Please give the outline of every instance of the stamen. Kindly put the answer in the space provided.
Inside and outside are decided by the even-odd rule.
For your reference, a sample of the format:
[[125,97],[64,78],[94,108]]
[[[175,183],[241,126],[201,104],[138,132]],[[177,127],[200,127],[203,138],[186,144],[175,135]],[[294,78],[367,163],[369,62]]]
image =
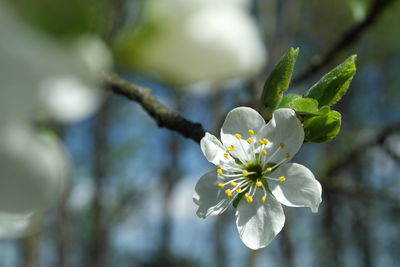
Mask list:
[[232,186],[236,186],[238,184],[235,182],[230,182],[231,187]]
[[282,183],[286,181],[286,178],[283,176],[281,176],[277,178],[267,177],[263,177],[269,180],[276,181],[278,181]]
[[256,186],[259,187],[263,186],[262,182],[258,180],[256,183]]
[[245,195],[246,200],[248,203],[252,203],[253,202],[253,198],[247,193]]
[[224,156],[227,160],[229,158],[229,154],[228,153],[224,153]]
[[232,145],[231,145],[227,147],[226,152],[229,152],[235,149],[236,148]]
[[[243,179],[243,175],[242,173],[238,173],[236,174],[223,174],[222,177],[227,178],[239,178],[234,180],[236,180]],[[228,183],[232,181],[232,180],[228,182]]]
[[242,136],[238,133],[234,135],[238,140],[241,139]]
[[233,179],[225,183],[224,185],[230,184],[230,183],[235,182],[242,181],[238,183],[243,183],[241,182],[246,180],[241,176],[239,178]]
[[239,186],[235,191],[238,193],[240,193],[242,190]]
[[219,187],[217,188],[223,189],[224,188],[224,184],[221,184],[221,183],[217,185]]
[[289,153],[285,153],[285,157],[286,159],[290,158],[291,154]]
[[245,175],[245,177],[249,175],[249,172],[247,170],[243,170],[242,173],[244,177]]
[[261,151],[261,153],[264,157],[265,156],[267,155],[267,151],[265,149]]
[[281,161],[277,163],[273,166],[271,167],[274,168],[275,168],[280,165],[284,162],[288,160],[289,159],[285,157],[285,158],[281,160]]
[[249,138],[246,140],[248,144],[251,144],[253,141],[253,139],[251,138]]
[[249,191],[251,197],[253,197],[255,195],[257,188],[256,186],[252,186]]
[[261,139],[257,141],[259,142],[258,143],[261,145],[267,145],[269,141],[266,139]]
[[[264,159],[262,162],[263,166],[272,160],[275,156],[280,150],[281,149],[285,146],[283,143],[280,143],[278,147],[269,158],[266,163],[265,161],[264,163]],[[284,160],[272,167],[273,168],[274,168],[279,165],[284,161],[287,159],[284,159]]]
[[[238,133],[233,135],[239,140],[239,143],[244,155],[245,155],[245,159],[246,161],[250,159],[249,158],[247,151],[244,148],[240,139],[243,137]],[[243,162],[241,159],[240,160]]]
[[267,196],[264,195],[261,199],[262,203],[265,203],[267,199]]
[[255,134],[253,130],[249,129],[248,132],[249,135],[252,136]]
[[269,173],[274,169],[270,167],[266,168],[262,173],[262,175],[264,175]]
[[222,170],[223,169],[219,167],[218,166],[216,170],[219,175],[222,175],[223,174]]
[[225,194],[230,198],[233,198],[233,195],[231,190],[230,189],[226,189],[228,190],[225,190]]

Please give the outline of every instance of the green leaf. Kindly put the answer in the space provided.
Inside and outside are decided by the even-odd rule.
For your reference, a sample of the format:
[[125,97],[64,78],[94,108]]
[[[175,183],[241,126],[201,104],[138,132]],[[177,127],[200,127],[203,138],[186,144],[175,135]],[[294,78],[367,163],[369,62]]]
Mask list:
[[328,111],[330,112],[320,115],[309,118],[304,122],[305,140],[310,142],[314,142],[318,143],[325,142],[332,140],[340,131],[341,123],[341,114],[336,111]]
[[260,112],[263,117],[268,120],[272,118],[272,113],[278,106],[281,102],[284,90],[285,91],[288,89],[294,67],[299,52],[299,48],[290,48],[288,52],[283,56],[275,66],[271,73],[267,79],[264,86],[261,99],[261,105]]
[[310,88],[305,97],[310,98],[316,99],[319,103],[319,107],[326,105],[331,106],[339,101],[346,92],[355,74],[356,70],[355,60],[358,56],[354,55],[347,59],[342,63],[325,75],[315,84]]
[[318,113],[320,114],[318,115],[323,115],[329,113],[331,110],[329,106],[322,106],[324,107],[320,108]]
[[319,114],[318,101],[314,99],[310,98],[299,98],[301,99],[297,99],[291,102],[288,106],[296,111],[297,114],[304,115],[311,114],[315,115]]
[[302,96],[298,94],[287,94],[283,96],[281,101],[277,108],[288,108],[290,103],[297,99],[302,98]]

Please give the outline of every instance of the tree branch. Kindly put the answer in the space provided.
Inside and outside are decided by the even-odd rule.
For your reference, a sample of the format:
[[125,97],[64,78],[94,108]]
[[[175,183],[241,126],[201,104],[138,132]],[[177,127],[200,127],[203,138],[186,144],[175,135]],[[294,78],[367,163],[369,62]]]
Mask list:
[[400,202],[400,198],[396,195],[392,194],[387,191],[359,184],[355,185],[342,184],[334,179],[332,179],[339,171],[353,164],[359,159],[360,155],[365,155],[363,153],[366,149],[376,145],[385,146],[385,141],[390,135],[400,131],[400,122],[398,122],[388,126],[375,136],[350,150],[345,156],[331,165],[327,170],[323,176],[322,174],[320,181],[322,186],[328,190],[335,192],[347,194],[347,195],[357,197],[361,196],[389,201]]
[[115,74],[105,74],[105,82],[111,89],[114,93],[121,95],[131,100],[138,102],[144,109],[157,123],[159,127],[164,127],[176,132],[199,143],[201,139],[205,134],[201,124],[192,122],[184,118],[180,113],[171,110],[157,100],[153,95],[150,89],[136,85],[127,81]]
[[364,20],[355,25],[344,33],[342,36],[324,56],[319,60],[310,65],[307,69],[295,78],[292,82],[293,85],[298,84],[302,82],[310,77],[332,62],[336,58],[338,54],[344,50],[349,47],[359,39],[363,32],[371,26],[389,5],[395,2],[397,0],[375,0],[371,6]]
[[[115,93],[123,96],[131,100],[138,102],[157,123],[160,127],[164,127],[177,132],[184,136],[193,140],[198,143],[205,134],[201,124],[189,121],[177,112],[169,109],[158,101],[153,95],[150,89],[142,87],[124,80],[116,74],[105,74],[105,84]],[[400,130],[400,121],[385,128],[373,138],[368,140],[362,144],[357,146],[348,152],[347,155],[331,165],[322,177],[320,181],[324,188],[333,192],[338,192],[353,196],[361,195],[368,197],[379,198],[383,200],[394,201],[400,201],[400,199],[396,197],[376,189],[361,185],[355,185],[350,187],[334,181],[330,178],[336,174],[340,170],[352,164],[366,148],[376,145],[384,145],[385,139],[390,135]]]
[[400,131],[400,121],[390,125],[385,128],[379,133],[375,136],[357,146],[347,153],[345,157],[343,157],[330,166],[326,172],[325,176],[330,177],[334,176],[338,171],[354,163],[354,161],[358,159],[360,155],[363,155],[363,151],[367,148],[377,145],[383,145],[387,137],[395,133]]

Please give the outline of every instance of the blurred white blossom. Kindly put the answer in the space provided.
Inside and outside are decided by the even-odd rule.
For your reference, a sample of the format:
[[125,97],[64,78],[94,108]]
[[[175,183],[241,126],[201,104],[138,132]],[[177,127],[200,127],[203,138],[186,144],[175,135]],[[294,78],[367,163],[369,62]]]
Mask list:
[[145,5],[142,23],[137,31],[127,33],[121,37],[116,46],[116,53],[117,59],[135,70],[149,72],[154,72],[160,75],[166,82],[178,85],[185,86],[204,81],[216,85],[230,79],[239,78],[248,78],[257,74],[265,63],[266,57],[266,51],[260,36],[248,10],[248,0],[226,0],[220,1],[208,0],[204,1],[196,0],[148,0]]
[[32,234],[36,232],[40,229],[40,226],[43,214],[41,212],[37,212],[15,213],[17,214],[0,212],[0,238],[10,238],[23,237]]
[[99,38],[92,36],[84,36],[61,44],[50,37],[27,26],[10,11],[0,4],[0,32],[3,36],[0,40],[0,86],[1,90],[0,109],[0,238],[19,237],[38,231],[45,211],[55,205],[65,190],[68,181],[70,161],[63,146],[56,136],[40,133],[33,125],[35,119],[54,120],[62,122],[71,122],[85,118],[95,111],[102,99],[100,84],[101,73],[111,68],[111,56],[104,44]]
[[91,36],[85,36],[68,44],[62,45],[45,35],[35,31],[24,24],[4,9],[0,8],[0,31],[2,35],[0,42],[0,85],[2,91],[2,96],[0,101],[1,121],[16,117],[26,119],[40,112],[44,117],[66,122],[76,121],[91,115],[101,100],[102,92],[99,87],[100,76],[102,72],[111,69],[111,56],[104,44],[99,38]]
[[66,188],[69,169],[69,161],[66,153],[62,145],[54,138],[50,138],[39,134],[27,125],[21,122],[14,122],[4,125],[0,133],[0,237],[9,236],[12,234],[8,231],[4,231],[4,229],[14,229],[14,235],[19,236],[21,233],[30,232],[32,227],[38,226],[31,219],[36,221],[38,216],[55,203]]

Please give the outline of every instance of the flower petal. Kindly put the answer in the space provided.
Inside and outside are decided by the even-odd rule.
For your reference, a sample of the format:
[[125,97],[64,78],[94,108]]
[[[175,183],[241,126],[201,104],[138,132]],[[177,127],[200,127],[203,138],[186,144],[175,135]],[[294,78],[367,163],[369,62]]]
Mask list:
[[241,239],[248,248],[253,249],[258,249],[267,246],[279,232],[280,232],[284,225],[285,219],[284,213],[281,204],[270,194],[269,194],[265,203],[260,202],[263,195],[260,190],[257,190],[252,203],[249,203],[243,199],[239,203],[236,213],[236,224]]
[[286,163],[288,164],[283,164],[271,174],[275,177],[285,176],[286,180],[282,183],[273,181],[269,181],[269,186],[271,191],[278,200],[278,201],[287,206],[296,207],[310,207],[313,213],[318,211],[318,207],[322,200],[321,198],[322,190],[320,183],[315,178],[311,171],[309,169],[302,165],[294,163]]
[[8,124],[0,133],[0,211],[8,213],[17,213],[28,212],[38,209],[45,209],[55,204],[66,187],[68,175],[68,159],[65,151],[61,144],[54,140],[38,135],[29,127],[21,123],[14,122],[14,124]]
[[39,231],[43,215],[41,211],[32,211],[34,212],[22,213],[8,213],[0,212],[0,239],[7,238],[15,238],[24,237],[35,233]]
[[268,124],[263,127],[257,135],[257,139],[265,138],[269,140],[269,144],[267,148],[271,153],[268,155],[272,155],[274,151],[279,148],[279,144],[284,144],[284,147],[278,152],[270,159],[274,162],[278,162],[285,158],[285,154],[289,153],[287,159],[290,160],[297,152],[300,148],[303,143],[304,139],[304,130],[301,123],[297,118],[294,110],[286,108],[274,110],[273,116],[271,120]]
[[[250,129],[256,133],[264,126],[265,126],[265,122],[262,116],[258,112],[253,109],[246,107],[239,107],[230,111],[227,116],[225,120],[221,129],[221,139],[222,143],[226,146],[232,145],[237,148],[231,152],[231,154],[240,158],[241,159],[246,159],[248,156],[250,146],[245,140],[250,137],[251,137],[248,132]],[[233,135],[240,134],[243,139],[239,140]]]
[[201,139],[200,143],[201,149],[208,161],[218,166],[234,162],[234,161],[231,156],[228,159],[224,157],[226,150],[222,144],[214,135],[207,133],[206,133],[204,137]]
[[224,193],[217,185],[222,182],[218,177],[217,173],[214,171],[205,174],[200,178],[195,187],[195,192],[193,198],[194,203],[199,206],[196,213],[198,217],[203,218],[220,214],[225,211],[228,206],[229,206],[230,200]]

